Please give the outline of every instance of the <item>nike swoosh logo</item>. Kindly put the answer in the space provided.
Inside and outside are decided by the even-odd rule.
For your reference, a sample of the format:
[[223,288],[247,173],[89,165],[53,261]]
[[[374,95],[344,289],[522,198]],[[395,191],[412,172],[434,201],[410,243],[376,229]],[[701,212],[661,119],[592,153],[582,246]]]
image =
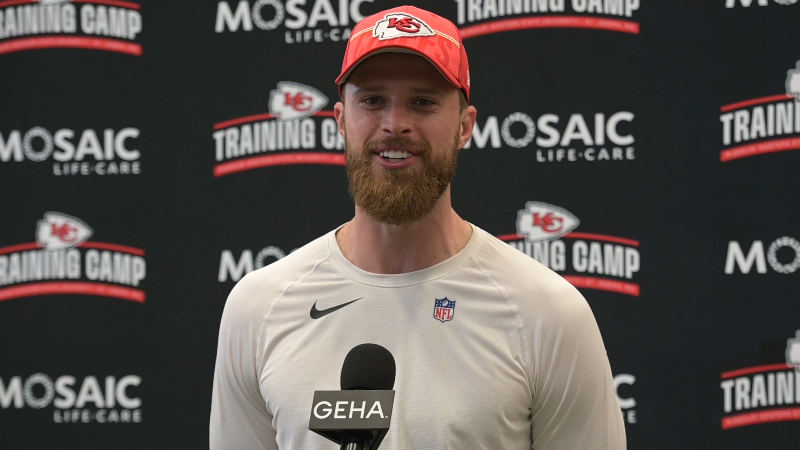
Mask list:
[[313,319],[318,319],[324,316],[334,312],[342,308],[363,298],[363,297],[341,304],[340,305],[323,310],[318,310],[316,307],[316,300],[310,311],[310,317]]

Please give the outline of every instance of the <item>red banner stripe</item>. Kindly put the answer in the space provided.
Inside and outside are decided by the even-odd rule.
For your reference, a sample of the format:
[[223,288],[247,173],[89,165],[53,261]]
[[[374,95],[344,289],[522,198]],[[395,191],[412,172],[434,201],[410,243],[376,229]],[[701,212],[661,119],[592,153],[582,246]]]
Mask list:
[[626,245],[638,247],[640,245],[639,241],[625,238],[589,233],[572,232],[565,235],[566,238],[595,240],[618,243]]
[[219,164],[214,167],[214,176],[218,177],[238,172],[265,167],[284,165],[307,164],[338,165],[343,166],[345,163],[343,154],[339,153],[307,152],[294,153],[267,155],[250,157],[226,163]]
[[103,5],[114,6],[131,9],[139,10],[141,7],[139,4],[131,2],[119,0],[71,0],[75,3],[83,3],[98,4]]
[[623,20],[577,16],[543,16],[539,17],[530,17],[506,19],[460,28],[461,39],[466,39],[489,34],[526,29],[549,28],[583,28],[622,32],[634,34],[639,34],[640,30],[639,23]]
[[[572,232],[563,236],[567,238],[580,239],[585,239],[619,243],[631,246],[636,246],[637,248],[640,244],[639,241],[625,238],[589,233],[584,233]],[[524,236],[517,234],[505,234],[503,235],[498,235],[497,238],[503,241],[507,241],[520,240],[524,239]]]
[[111,39],[90,37],[72,36],[42,36],[16,39],[0,43],[0,54],[37,49],[54,48],[76,48],[98,50],[110,51],[129,54],[138,56],[142,56],[142,47],[140,44],[132,43]]
[[800,149],[800,138],[786,138],[782,139],[777,139],[736,147],[726,150],[720,151],[720,158],[721,162],[726,162],[737,159],[776,152],[791,150],[796,150]]
[[521,240],[525,238],[523,237],[525,236],[514,233],[510,234],[506,234],[497,236],[498,239],[504,241],[508,241]]
[[244,123],[271,119],[277,117],[270,113],[264,113],[260,114],[242,117],[225,121],[214,124],[213,128],[215,131]]
[[144,291],[105,283],[89,282],[57,281],[59,282],[47,282],[33,283],[10,287],[0,289],[0,301],[26,297],[45,295],[68,294],[73,294],[90,295],[116,298],[143,303],[146,296]]
[[780,364],[775,364],[750,367],[726,372],[722,373],[722,379],[727,379],[755,373],[769,372],[772,371],[784,370],[794,368],[784,363],[778,363]]
[[575,287],[607,291],[629,295],[638,297],[640,294],[640,285],[633,283],[593,277],[572,275],[563,275],[563,277]]
[[0,4],[0,8],[4,8],[9,6],[13,6],[25,4],[31,4],[36,3],[32,0],[7,0],[5,1],[1,1]]
[[793,421],[800,420],[800,408],[795,407],[789,408],[780,408],[740,414],[723,418],[722,421],[722,429],[725,430],[738,427],[782,421]]
[[[215,131],[237,125],[252,122],[277,118],[277,116],[271,113],[265,113],[253,115],[232,119],[214,124],[213,128]],[[334,117],[334,111],[319,111],[311,115],[318,117]]]
[[[145,251],[142,249],[116,244],[100,242],[87,241],[77,246],[83,248],[89,248],[109,250],[132,254],[140,256],[145,256]],[[0,255],[10,253],[21,251],[40,249],[43,248],[37,243],[24,243],[0,248]]]
[[742,108],[753,105],[778,101],[788,100],[793,98],[786,94],[778,94],[780,95],[767,96],[743,101],[725,105],[720,108],[721,112],[725,112]]
[[[114,6],[138,10],[142,7],[139,4],[131,2],[118,0],[71,0],[75,3],[87,3]],[[39,3],[32,0],[8,0],[0,2],[0,8],[18,5]]]
[[126,253],[144,257],[145,255],[145,250],[141,249],[117,244],[98,242],[87,241],[79,245],[78,247],[85,248],[89,248],[114,251]]
[[4,254],[17,252],[20,251],[33,250],[41,248],[40,244],[34,243],[23,243],[25,244],[20,244],[8,246],[0,248],[0,255]]

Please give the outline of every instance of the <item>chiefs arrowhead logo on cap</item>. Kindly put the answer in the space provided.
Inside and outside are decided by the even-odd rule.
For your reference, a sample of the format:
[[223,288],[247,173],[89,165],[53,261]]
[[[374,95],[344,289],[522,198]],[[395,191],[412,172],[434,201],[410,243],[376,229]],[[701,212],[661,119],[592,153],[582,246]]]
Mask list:
[[422,20],[412,15],[404,13],[390,13],[376,23],[373,30],[373,37],[377,37],[380,40],[386,40],[404,37],[411,37],[434,36],[435,32]]
[[37,221],[37,228],[36,237],[37,243],[47,250],[57,250],[76,247],[91,237],[93,230],[89,226],[79,219],[62,213],[54,212],[45,212],[43,220]]
[[328,102],[328,98],[316,89],[302,84],[291,82],[279,82],[276,89],[271,91],[269,105],[270,113],[276,116],[281,120],[288,120],[304,118],[310,116],[323,108]]
[[389,9],[370,16],[362,20],[354,27],[346,48],[341,71],[335,82],[338,84],[340,97],[345,82],[353,70],[369,56],[380,53],[392,52],[417,54],[427,59],[439,70],[449,83],[463,92],[465,99],[469,102],[469,67],[466,53],[458,29],[454,23],[440,16],[416,7],[407,5]]
[[565,209],[556,206],[541,202],[527,202],[525,210],[519,210],[517,221],[517,234],[523,236],[529,241],[537,241],[554,239],[562,236],[568,233],[577,227],[580,223],[578,218]]

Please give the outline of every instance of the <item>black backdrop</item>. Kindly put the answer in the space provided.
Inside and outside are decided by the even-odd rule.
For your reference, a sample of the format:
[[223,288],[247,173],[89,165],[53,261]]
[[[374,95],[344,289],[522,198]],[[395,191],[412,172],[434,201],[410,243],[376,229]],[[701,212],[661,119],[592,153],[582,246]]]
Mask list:
[[[339,150],[323,148],[320,133],[338,95],[334,84],[346,43],[330,37],[349,32],[355,16],[342,26],[339,6],[367,15],[402,3],[388,0],[243,1],[178,2],[78,1],[45,6],[25,1],[0,1],[0,83],[4,88],[0,108],[0,442],[1,448],[205,448],[218,324],[227,293],[244,271],[270,262],[348,220],[353,215]],[[565,1],[521,1],[519,14],[503,0],[504,15],[492,14],[492,0],[411,2],[456,21],[460,5],[480,8],[458,26],[476,35],[464,40],[471,62],[472,99],[485,140],[462,151],[453,187],[454,207],[463,217],[491,233],[524,247],[515,219],[528,202],[544,202],[557,217],[570,214],[581,222],[572,232],[543,242],[562,241],[566,252],[565,277],[580,285],[598,320],[619,386],[630,448],[793,448],[800,445],[800,380],[794,388],[798,397],[774,392],[774,377],[792,378],[790,339],[800,327],[796,266],[800,263],[796,173],[800,156],[800,109],[790,94],[800,91],[800,76],[795,80],[800,7],[789,0]],[[315,88],[329,100],[313,117],[312,145],[216,159],[215,131],[278,121],[269,97],[282,81]],[[64,240],[87,226],[94,232],[78,246],[78,278],[37,275],[29,262],[58,249],[36,232],[38,220],[45,231]],[[603,268],[582,272],[575,267],[575,247],[612,245],[639,256],[628,277]],[[77,29],[47,32],[26,19],[25,8],[67,8],[75,6]],[[551,146],[534,141],[515,149],[528,130],[543,140],[549,131],[538,122],[549,113],[559,121],[549,123],[563,138],[571,117],[586,123],[589,137],[573,122],[574,139]],[[617,146],[608,135],[598,145],[594,116],[619,114]],[[134,35],[102,31],[101,16],[123,17],[130,30],[139,14],[142,31]],[[118,154],[105,155],[105,130],[132,129]],[[762,134],[756,117],[778,109],[795,111],[779,132],[768,118]],[[147,271],[136,286],[125,276],[124,258],[143,259]],[[237,161],[264,166],[215,176],[215,165]],[[327,13],[326,3],[334,15],[313,25],[297,16]],[[574,150],[575,160],[547,161],[561,148]],[[737,158],[723,161],[722,151],[748,145]],[[64,138],[84,154],[66,155]],[[103,151],[95,150],[84,129],[94,133]],[[109,174],[126,164],[139,174]],[[733,127],[731,143],[724,141],[726,119]],[[526,130],[523,118],[522,113],[537,124]],[[613,160],[613,147],[621,147],[622,159]],[[731,410],[725,408],[726,391],[733,398]],[[608,9],[622,4],[622,16]],[[328,163],[299,164],[305,158]],[[603,146],[612,158],[599,159]],[[48,153],[49,136],[57,149]]]

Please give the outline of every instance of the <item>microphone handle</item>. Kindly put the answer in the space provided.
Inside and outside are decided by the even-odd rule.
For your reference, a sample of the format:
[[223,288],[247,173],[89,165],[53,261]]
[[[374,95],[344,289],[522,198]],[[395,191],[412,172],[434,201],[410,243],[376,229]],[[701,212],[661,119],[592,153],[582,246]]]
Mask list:
[[368,432],[362,433],[354,432],[356,433],[347,433],[343,435],[339,450],[369,450],[369,445],[372,439],[372,434]]

